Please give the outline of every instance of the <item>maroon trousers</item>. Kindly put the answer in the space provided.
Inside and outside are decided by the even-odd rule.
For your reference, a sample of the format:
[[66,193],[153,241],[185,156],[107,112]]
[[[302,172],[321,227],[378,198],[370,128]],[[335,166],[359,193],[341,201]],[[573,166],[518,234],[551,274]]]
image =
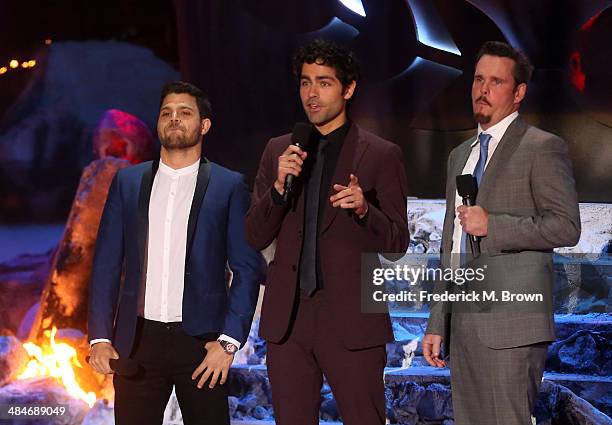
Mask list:
[[359,350],[348,350],[341,345],[338,337],[331,325],[330,314],[324,290],[319,290],[311,298],[303,296],[298,301],[297,312],[287,338],[278,344],[268,342],[267,363],[269,378],[271,383],[273,404],[277,425],[318,425],[323,375],[327,378],[335,398],[344,425],[383,425],[385,421],[384,370],[386,362],[386,354],[385,345]]

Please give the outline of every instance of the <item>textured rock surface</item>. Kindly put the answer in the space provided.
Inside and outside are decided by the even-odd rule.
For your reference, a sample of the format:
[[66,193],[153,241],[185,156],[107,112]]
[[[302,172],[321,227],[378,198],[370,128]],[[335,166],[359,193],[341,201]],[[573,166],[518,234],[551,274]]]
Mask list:
[[[236,408],[232,417],[235,419],[273,419],[271,391],[265,367],[261,366],[243,366],[233,368],[228,382],[230,395],[234,397]],[[261,409],[255,410],[258,406]]]
[[[50,406],[61,405],[66,407],[66,414],[62,416],[57,416],[52,418],[38,419],[29,423],[33,424],[48,425],[68,425],[81,424],[89,410],[90,410],[86,403],[71,397],[61,385],[51,378],[36,379],[17,381],[0,388],[0,404],[10,404],[31,405],[36,404]],[[23,419],[1,421],[4,425],[24,425]]]
[[42,333],[52,327],[77,329],[86,332],[88,287],[99,224],[110,184],[117,171],[128,166],[128,161],[115,158],[107,158],[93,162],[84,169],[62,239],[54,255],[40,302],[40,307],[30,334],[30,339],[35,340],[41,337]]
[[563,254],[568,253],[586,253],[599,254],[607,252],[610,253],[612,238],[612,204],[582,203],[580,208],[581,222],[583,231],[578,244],[574,247],[557,249],[556,251]]
[[408,252],[415,253],[439,253],[442,233],[442,227],[445,211],[445,202],[442,200],[408,200],[408,224],[411,238]]
[[114,425],[114,409],[107,404],[99,400],[86,414],[81,425]]
[[612,419],[596,409],[589,403],[576,395],[571,391],[563,386],[545,380],[542,384],[540,392],[540,396],[535,408],[535,413],[538,423],[545,423],[549,420],[551,424],[557,425],[612,425]]
[[0,387],[15,379],[22,369],[26,364],[29,357],[22,345],[20,340],[12,336],[0,336]]
[[46,277],[49,270],[51,252],[37,255],[24,254],[17,256],[8,261],[0,264],[0,331],[16,335],[24,317],[30,308],[39,301]]
[[549,353],[547,363],[547,370],[564,373],[592,375],[599,376],[612,376],[612,329],[605,331],[582,330],[563,340],[555,342],[549,349]]

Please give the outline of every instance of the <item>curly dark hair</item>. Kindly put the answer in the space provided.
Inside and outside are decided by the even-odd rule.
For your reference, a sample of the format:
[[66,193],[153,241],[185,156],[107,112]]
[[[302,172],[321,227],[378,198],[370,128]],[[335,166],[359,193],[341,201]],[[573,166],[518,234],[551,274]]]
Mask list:
[[194,85],[183,81],[174,81],[165,84],[162,89],[160,101],[160,109],[166,96],[170,94],[188,94],[194,97],[199,111],[200,119],[208,118],[212,118],[212,109],[210,101],[203,91]]
[[476,63],[480,60],[483,55],[488,55],[508,58],[514,61],[514,66],[512,72],[515,82],[515,86],[525,83],[526,84],[531,78],[533,67],[528,57],[520,50],[506,43],[497,41],[488,41],[483,44],[478,52],[476,59]]
[[303,63],[311,64],[316,62],[317,64],[329,66],[335,69],[336,76],[344,87],[348,86],[353,81],[358,81],[360,76],[360,69],[358,61],[354,53],[344,46],[339,45],[327,40],[320,39],[316,39],[297,50],[293,58],[293,74],[299,79],[301,74]]

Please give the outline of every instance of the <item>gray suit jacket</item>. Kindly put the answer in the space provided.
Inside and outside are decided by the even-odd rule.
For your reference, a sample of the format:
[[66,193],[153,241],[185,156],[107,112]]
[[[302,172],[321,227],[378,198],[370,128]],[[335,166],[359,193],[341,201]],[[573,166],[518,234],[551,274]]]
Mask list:
[[[565,142],[556,136],[529,125],[520,116],[511,123],[490,160],[481,181],[476,203],[489,212],[488,235],[481,240],[482,261],[489,263],[485,290],[511,290],[515,292],[541,293],[548,297],[548,303],[552,304],[552,250],[556,247],[576,245],[580,235],[580,219],[572,167]],[[514,306],[495,305],[486,313],[471,313],[470,320],[476,333],[484,344],[492,348],[508,348],[554,340],[554,324],[552,310],[517,311]],[[455,148],[449,156],[447,173],[446,206],[441,253],[442,267],[449,267],[455,214],[455,177],[461,174],[471,150],[472,138]],[[441,304],[432,306],[427,333],[445,336],[446,348],[452,331],[451,322],[452,311],[443,310]]]

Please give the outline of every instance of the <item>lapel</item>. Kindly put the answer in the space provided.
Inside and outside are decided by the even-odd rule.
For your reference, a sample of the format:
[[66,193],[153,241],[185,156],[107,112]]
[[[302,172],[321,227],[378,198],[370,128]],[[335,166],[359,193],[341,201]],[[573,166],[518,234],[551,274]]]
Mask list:
[[457,154],[458,159],[453,165],[450,172],[452,187],[453,188],[452,193],[455,194],[456,190],[456,176],[461,175],[467,161],[472,150],[472,144],[474,143],[474,139],[470,139],[462,148]]
[[[154,178],[159,167],[159,159],[152,162],[151,167],[146,168],[142,176],[141,180],[138,204],[138,246],[139,250],[140,264],[144,264],[145,257],[146,244],[148,233],[148,216],[150,199]],[[186,255],[185,259],[188,259],[200,209],[209,183],[211,171],[211,163],[203,156],[200,163],[195,190],[188,221]]]
[[154,177],[159,167],[159,160],[156,160],[151,163],[151,166],[146,168],[141,178],[141,182],[140,187],[138,203],[138,227],[137,231],[138,243],[138,249],[141,265],[145,264],[144,259],[146,244],[148,233],[148,214],[150,198]]
[[211,171],[211,163],[204,157],[202,157],[199,169],[193,200],[191,206],[188,222],[187,236],[186,255],[185,260],[189,259],[193,239],[199,214],[200,209],[204,199],[210,179]]
[[497,175],[503,170],[518,147],[522,138],[528,127],[527,123],[519,116],[513,121],[507,129],[484,172],[478,192],[477,201],[477,205],[486,205],[488,196],[497,183]]
[[319,230],[321,234],[327,230],[339,212],[340,208],[333,208],[329,200],[334,192],[333,187],[334,184],[348,184],[349,180],[349,176],[351,173],[355,174],[360,161],[368,147],[368,142],[361,134],[360,129],[357,125],[353,123],[350,128],[344,141],[332,179],[323,215],[322,225]]

